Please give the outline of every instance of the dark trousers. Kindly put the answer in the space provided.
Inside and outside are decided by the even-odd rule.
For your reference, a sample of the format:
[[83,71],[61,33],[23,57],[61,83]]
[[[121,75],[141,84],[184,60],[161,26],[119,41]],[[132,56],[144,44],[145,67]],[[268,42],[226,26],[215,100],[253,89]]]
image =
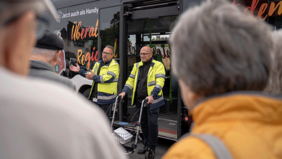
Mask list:
[[[158,122],[159,112],[160,108],[155,108],[157,109],[150,110],[150,107],[144,107],[143,110],[141,120],[141,127],[143,134],[143,138],[145,146],[154,150],[155,150],[157,144],[158,138]],[[136,106],[137,110],[141,108],[141,103],[137,101],[136,102]]]
[[110,117],[111,115],[111,107],[109,107],[113,105],[111,104],[99,105],[95,102],[91,101],[100,107],[105,113],[107,117]]
[[108,117],[112,116],[111,115],[111,111],[112,109],[111,108],[112,104],[107,104],[105,105],[99,105],[100,108],[105,112]]

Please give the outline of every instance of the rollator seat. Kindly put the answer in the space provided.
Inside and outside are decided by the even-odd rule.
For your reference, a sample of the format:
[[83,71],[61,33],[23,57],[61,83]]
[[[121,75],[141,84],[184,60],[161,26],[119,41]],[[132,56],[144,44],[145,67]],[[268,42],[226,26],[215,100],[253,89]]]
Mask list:
[[127,127],[135,127],[139,125],[136,123],[130,123],[119,121],[114,121],[114,126]]

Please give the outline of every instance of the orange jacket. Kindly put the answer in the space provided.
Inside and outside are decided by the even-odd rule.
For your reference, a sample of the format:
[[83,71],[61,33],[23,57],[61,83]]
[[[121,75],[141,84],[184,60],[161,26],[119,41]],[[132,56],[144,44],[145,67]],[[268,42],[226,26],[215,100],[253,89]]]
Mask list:
[[[263,96],[263,94],[256,92],[252,94],[248,93],[234,93],[222,96],[207,99],[196,106],[193,112],[194,126],[192,133],[211,134],[220,138],[222,142],[226,145],[234,159],[282,159],[282,97],[271,97]],[[180,141],[173,145],[163,157],[163,159],[216,159],[212,151],[209,146],[199,139],[191,137],[185,137]]]

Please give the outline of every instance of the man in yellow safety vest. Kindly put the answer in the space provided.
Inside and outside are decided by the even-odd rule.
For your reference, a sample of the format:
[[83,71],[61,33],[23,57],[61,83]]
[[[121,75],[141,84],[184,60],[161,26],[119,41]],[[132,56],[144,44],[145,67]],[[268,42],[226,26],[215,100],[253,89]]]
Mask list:
[[102,53],[102,60],[96,62],[93,68],[90,72],[88,72],[82,69],[80,69],[79,65],[75,66],[71,65],[69,70],[76,72],[90,80],[93,80],[93,82],[89,97],[89,99],[98,105],[106,112],[109,108],[111,104],[115,102],[115,98],[117,95],[117,86],[119,75],[119,65],[113,58],[114,56],[113,47],[109,45],[107,45],[104,49]]
[[144,148],[138,151],[138,154],[143,154],[147,151],[151,151],[153,155],[157,144],[158,134],[158,119],[160,107],[165,104],[164,101],[162,89],[164,85],[165,79],[165,69],[162,63],[157,61],[152,58],[153,54],[151,48],[148,46],[143,46],[140,51],[141,62],[135,63],[130,75],[120,95],[121,99],[133,89],[132,100],[131,104],[136,104],[136,108],[138,109],[141,107],[141,103],[145,98],[148,99],[148,104],[151,104],[150,107],[144,107],[141,120],[141,126],[144,138],[144,142],[145,146]]

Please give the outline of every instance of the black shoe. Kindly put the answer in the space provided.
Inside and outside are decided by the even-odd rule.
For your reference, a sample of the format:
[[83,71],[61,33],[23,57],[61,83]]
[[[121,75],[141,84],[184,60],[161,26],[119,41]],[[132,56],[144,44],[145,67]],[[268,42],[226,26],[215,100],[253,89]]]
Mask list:
[[152,149],[148,148],[145,154],[145,159],[154,159],[155,155],[155,151]]
[[143,147],[143,149],[141,149],[136,153],[141,154],[145,154],[146,150],[147,152],[147,147]]

